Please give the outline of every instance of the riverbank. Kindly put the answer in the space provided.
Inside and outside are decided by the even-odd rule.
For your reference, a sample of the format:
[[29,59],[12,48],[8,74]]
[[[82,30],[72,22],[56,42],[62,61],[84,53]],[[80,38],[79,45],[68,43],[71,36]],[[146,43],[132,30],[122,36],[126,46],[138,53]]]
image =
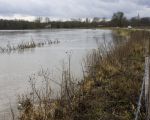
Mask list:
[[[96,120],[100,119],[105,120],[111,119],[112,120],[129,120],[134,119],[137,106],[137,103],[139,96],[142,83],[144,71],[143,72],[144,64],[144,54],[145,48],[144,46],[145,40],[148,40],[148,32],[144,31],[135,31],[123,30],[119,29],[119,32],[117,29],[117,34],[127,36],[128,40],[124,43],[119,45],[112,48],[112,51],[103,54],[100,50],[94,51],[88,58],[88,66],[92,66],[89,70],[87,80],[83,86],[83,90],[86,94],[82,100],[81,99],[79,103],[76,108],[76,114],[77,120]],[[145,114],[142,108],[141,118],[144,118]]]
[[[93,80],[93,75],[91,74],[87,77],[91,79],[87,82],[86,81],[84,86],[90,86],[87,94],[85,98],[83,99],[82,103],[84,107],[85,108],[78,112],[79,116],[78,119],[82,120],[86,119],[87,120],[95,120],[99,119],[106,120],[110,119],[113,120],[129,120],[134,119],[135,115],[134,114],[136,110],[137,106],[137,102],[139,97],[144,71],[143,73],[144,63],[144,54],[145,48],[144,46],[145,40],[148,40],[148,32],[144,31],[128,30],[123,30],[119,29],[116,31],[118,35],[125,36],[129,39],[124,43],[118,46],[116,46],[109,52],[103,55],[101,55],[101,51],[97,51],[92,54],[92,63],[90,60],[90,66],[94,67],[94,72],[91,68],[89,73],[97,72],[95,73],[95,77]],[[145,113],[142,108],[141,117],[142,118],[144,118],[145,114]],[[90,81],[90,85],[89,84]]]
[[[110,120],[127,120],[134,119],[134,114],[137,107],[137,103],[140,92],[144,71],[144,62],[145,42],[149,37],[149,33],[145,31],[129,31],[131,30],[123,31],[119,31],[115,32],[114,34],[128,37],[127,38],[126,41],[120,43],[114,46],[110,46],[110,51],[105,52],[106,46],[101,47],[97,50],[95,50],[90,54],[87,57],[85,64],[87,66],[83,72],[84,79],[79,83],[74,80],[70,73],[69,66],[63,71],[62,78],[61,91],[60,95],[57,99],[53,100],[50,96],[51,92],[47,83],[48,83],[49,78],[47,73],[41,73],[45,80],[45,88],[43,91],[35,89],[33,82],[31,82],[32,89],[32,93],[30,96],[26,95],[26,96],[20,98],[19,103],[21,107],[20,109],[20,120],[36,120],[43,119],[47,120],[51,119],[58,120]],[[145,112],[142,110],[141,116],[144,118]]]

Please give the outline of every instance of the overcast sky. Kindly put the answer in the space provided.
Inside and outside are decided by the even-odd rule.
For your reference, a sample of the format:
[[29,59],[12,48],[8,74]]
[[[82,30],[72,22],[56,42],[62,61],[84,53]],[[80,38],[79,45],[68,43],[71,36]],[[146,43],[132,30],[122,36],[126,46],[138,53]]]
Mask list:
[[102,17],[111,18],[112,14],[117,11],[123,11],[127,17],[135,16],[139,13],[141,17],[146,16],[150,16],[150,0],[0,0],[0,18],[8,18],[12,17],[13,18],[18,18],[31,19],[35,18],[32,16],[48,16],[54,18],[77,18],[82,17],[80,18],[91,17]]

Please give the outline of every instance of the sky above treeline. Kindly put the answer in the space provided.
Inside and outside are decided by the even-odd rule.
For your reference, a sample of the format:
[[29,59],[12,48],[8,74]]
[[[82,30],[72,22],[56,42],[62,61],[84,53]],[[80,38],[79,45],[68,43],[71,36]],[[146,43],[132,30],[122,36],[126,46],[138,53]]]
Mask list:
[[124,12],[127,17],[130,18],[134,16],[137,16],[139,12],[141,17],[150,16],[150,0],[0,0],[0,18],[7,19],[14,18],[31,20],[38,16],[42,16],[45,17],[47,16],[53,18],[60,18],[58,19],[65,18],[83,18],[90,17],[88,18],[98,17],[102,18],[104,17],[110,19],[112,16],[114,12],[120,11]]

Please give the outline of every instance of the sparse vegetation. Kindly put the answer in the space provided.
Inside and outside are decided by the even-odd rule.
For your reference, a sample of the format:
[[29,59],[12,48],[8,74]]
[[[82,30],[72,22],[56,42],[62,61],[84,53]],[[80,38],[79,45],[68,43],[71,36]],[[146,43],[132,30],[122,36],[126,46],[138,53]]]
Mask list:
[[0,53],[6,53],[17,52],[15,51],[20,52],[22,52],[26,50],[31,49],[38,47],[42,47],[48,45],[58,44],[61,42],[59,40],[51,41],[53,40],[42,41],[44,42],[40,41],[42,42],[36,42],[33,40],[32,40],[28,42],[23,42],[15,46],[10,44],[10,43],[5,46],[7,47],[0,47]]
[[[149,32],[143,31],[126,31],[129,38],[125,41],[109,47],[109,51],[105,45],[94,51],[88,55],[85,61],[85,66],[83,73],[84,78],[78,83],[72,76],[70,72],[70,63],[67,68],[63,70],[62,77],[62,82],[60,85],[60,92],[57,98],[54,99],[51,95],[52,91],[51,92],[49,81],[51,81],[50,77],[48,73],[43,71],[39,75],[44,82],[43,83],[44,87],[41,89],[37,89],[35,82],[38,78],[34,76],[30,78],[31,88],[31,94],[27,95],[21,96],[19,100],[19,119],[22,120],[129,120],[134,119],[134,114],[136,110],[139,95],[144,71],[143,72],[144,67],[145,41],[149,39]],[[141,119],[144,119],[145,115],[144,108],[141,111]]]

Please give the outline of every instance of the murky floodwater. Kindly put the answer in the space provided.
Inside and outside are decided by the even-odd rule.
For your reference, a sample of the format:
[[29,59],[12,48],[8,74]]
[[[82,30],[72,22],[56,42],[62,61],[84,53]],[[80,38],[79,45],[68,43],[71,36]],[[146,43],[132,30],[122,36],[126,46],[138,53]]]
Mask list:
[[[11,104],[15,104],[16,99],[18,94],[20,94],[27,90],[29,85],[28,81],[31,74],[36,73],[42,68],[45,69],[49,69],[50,72],[57,82],[61,82],[57,79],[60,75],[63,62],[67,63],[68,55],[67,53],[71,53],[71,69],[75,76],[78,77],[82,77],[81,70],[81,64],[83,57],[85,57],[87,53],[93,49],[97,49],[97,43],[102,45],[104,41],[104,37],[107,42],[111,42],[112,40],[111,31],[109,30],[102,30],[80,29],[54,29],[52,30],[22,30],[16,31],[12,30],[6,31],[0,31],[0,46],[5,46],[9,43],[10,44],[16,45],[24,41],[30,41],[31,39],[35,41],[55,40],[59,40],[61,44],[57,44],[49,46],[37,48],[30,50],[22,52],[16,52],[8,54],[9,53],[1,53],[0,56],[0,111],[3,115],[3,111],[7,110],[9,108],[9,104],[11,101]],[[52,83],[53,88],[55,89],[56,85]]]

